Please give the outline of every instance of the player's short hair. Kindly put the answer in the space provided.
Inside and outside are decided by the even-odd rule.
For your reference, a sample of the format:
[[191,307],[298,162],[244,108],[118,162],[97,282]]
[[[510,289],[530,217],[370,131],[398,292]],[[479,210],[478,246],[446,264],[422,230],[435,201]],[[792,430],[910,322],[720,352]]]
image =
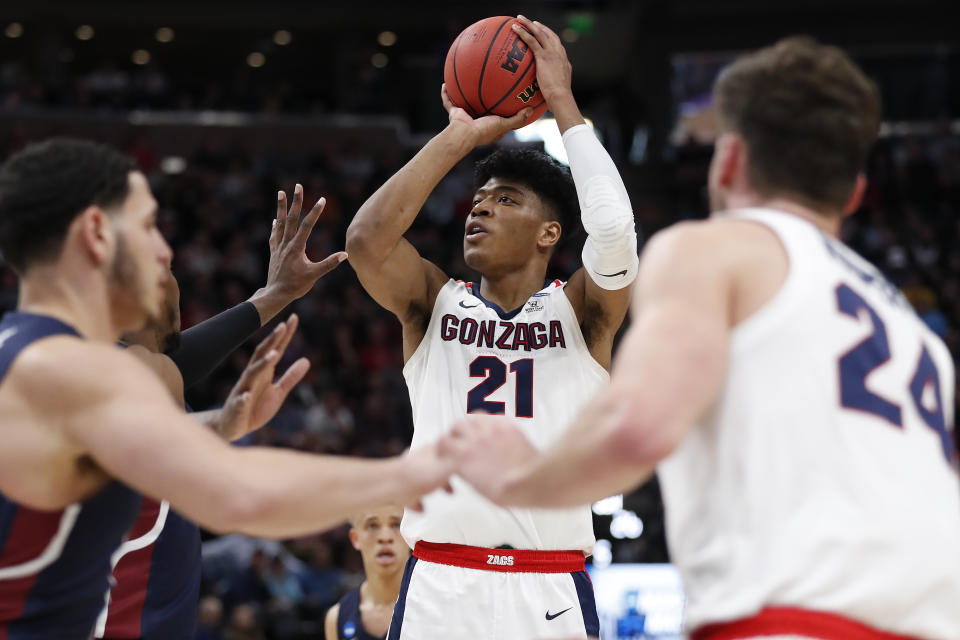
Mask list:
[[752,187],[763,196],[792,196],[805,205],[842,208],[850,196],[856,179],[878,134],[881,117],[880,95],[877,87],[841,49],[822,44],[808,37],[791,37],[739,59],[721,73],[714,87],[714,96],[723,128],[743,136],[748,150],[748,170]]
[[534,149],[501,147],[477,163],[474,172],[474,190],[479,189],[492,177],[502,178],[524,184],[534,191],[547,206],[549,216],[561,224],[564,236],[569,236],[576,227],[580,214],[576,188],[569,168],[545,153]]
[[105,208],[121,203],[129,193],[129,173],[138,169],[132,159],[109,146],[77,139],[57,138],[30,145],[12,156],[0,168],[0,253],[5,261],[21,275],[31,263],[54,258],[61,251],[67,230],[75,217],[90,205],[98,205]]

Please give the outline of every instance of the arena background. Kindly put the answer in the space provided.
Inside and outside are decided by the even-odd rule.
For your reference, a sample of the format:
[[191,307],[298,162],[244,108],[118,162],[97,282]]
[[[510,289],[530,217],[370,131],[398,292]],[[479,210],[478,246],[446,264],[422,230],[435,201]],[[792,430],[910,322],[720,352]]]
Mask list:
[[[805,33],[846,48],[882,87],[886,123],[869,165],[870,186],[863,208],[845,227],[845,240],[885,271],[956,355],[960,347],[960,48],[955,23],[947,19],[948,0],[711,0],[466,2],[148,1],[0,3],[0,159],[32,141],[62,133],[112,142],[139,160],[161,205],[161,228],[174,247],[185,328],[243,300],[263,283],[275,193],[302,181],[308,202],[325,195],[329,202],[308,250],[316,258],[343,247],[346,226],[361,202],[446,122],[438,97],[444,55],[456,32],[481,17],[522,12],[561,32],[574,68],[574,89],[580,104],[622,170],[643,236],[681,219],[705,216],[705,182],[713,124],[708,88],[716,72],[738,52],[767,44],[786,34]],[[295,306],[303,325],[287,357],[309,356],[314,368],[277,417],[250,441],[328,453],[381,457],[403,451],[411,435],[410,409],[401,372],[400,325],[364,293],[348,265],[343,265]],[[285,544],[259,543],[233,536],[208,541],[204,565],[205,623],[238,640],[314,638],[324,610],[361,577],[360,564],[342,529]],[[603,543],[598,562],[666,562],[661,506],[655,480],[629,495],[596,506],[595,528]],[[409,234],[421,253],[460,278],[474,278],[462,260],[462,220],[469,207],[472,156],[445,179]],[[250,354],[246,347],[187,398],[194,408],[220,403]],[[0,262],[0,311],[16,304],[16,279]],[[563,278],[580,265],[578,247],[559,252],[552,273]]]

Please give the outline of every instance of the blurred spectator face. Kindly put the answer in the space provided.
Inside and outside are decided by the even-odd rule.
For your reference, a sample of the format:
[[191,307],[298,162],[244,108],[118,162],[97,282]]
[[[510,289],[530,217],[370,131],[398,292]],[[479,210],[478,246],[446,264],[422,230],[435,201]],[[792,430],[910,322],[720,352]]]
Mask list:
[[216,596],[206,596],[200,600],[198,612],[198,622],[200,626],[208,628],[215,628],[219,626],[222,615],[222,603]]
[[401,507],[390,505],[362,514],[353,524],[349,533],[351,543],[361,554],[365,571],[368,575],[374,572],[390,572],[403,568],[411,552],[400,534],[400,524],[404,513]]
[[253,631],[256,627],[256,620],[253,609],[249,605],[243,604],[235,608],[231,617],[231,627],[236,630],[241,631]]
[[256,549],[253,553],[250,560],[250,568],[256,572],[261,573],[267,568],[267,557],[262,549]]

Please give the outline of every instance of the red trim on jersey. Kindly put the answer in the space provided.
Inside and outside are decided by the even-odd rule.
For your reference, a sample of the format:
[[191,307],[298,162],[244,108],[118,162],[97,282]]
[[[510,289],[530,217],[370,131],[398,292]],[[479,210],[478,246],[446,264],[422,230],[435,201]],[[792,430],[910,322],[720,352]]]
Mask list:
[[563,285],[564,283],[558,279],[555,279],[552,283],[558,287],[564,286]]
[[18,506],[14,521],[0,554],[0,568],[21,564],[35,559],[47,548],[59,529],[64,510],[52,511],[40,511]]
[[484,548],[453,544],[433,543],[422,541],[416,543],[413,555],[423,561],[472,569],[502,572],[550,573],[571,573],[585,570],[585,555],[579,551],[551,551]]
[[695,630],[691,635],[691,640],[732,640],[775,635],[796,635],[823,640],[916,640],[911,637],[882,631],[845,617],[836,614],[788,607],[769,607],[752,617],[729,622],[706,625]]
[[[151,543],[147,547],[130,552],[121,557],[114,569],[113,574],[116,584],[111,591],[107,618],[103,638],[139,638],[142,634],[142,612],[146,599],[149,580],[152,556],[155,544]],[[146,535],[155,526],[160,510],[160,504],[144,495],[140,512],[128,536],[129,541]]]
[[[18,565],[35,559],[47,548],[59,529],[64,511],[39,511],[18,505],[14,520],[0,554],[0,568]],[[23,577],[0,581],[0,621],[12,621],[20,617],[39,574],[35,573]],[[0,631],[0,640],[4,639],[7,633],[4,626]]]
[[0,640],[4,640],[6,632],[6,623],[17,620],[21,617],[29,595],[37,578],[37,573],[20,578],[0,581]]

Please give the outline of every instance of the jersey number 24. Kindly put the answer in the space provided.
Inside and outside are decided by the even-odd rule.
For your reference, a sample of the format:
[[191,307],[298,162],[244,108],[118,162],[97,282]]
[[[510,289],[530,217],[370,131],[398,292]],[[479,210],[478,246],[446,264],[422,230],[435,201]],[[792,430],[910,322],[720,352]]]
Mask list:
[[[840,284],[836,290],[838,311],[857,320],[861,311],[866,311],[871,321],[873,330],[871,334],[839,358],[840,386],[840,402],[843,407],[872,414],[899,428],[903,427],[901,406],[869,390],[866,385],[866,379],[869,374],[889,361],[891,354],[886,328],[882,320],[872,307],[848,285]],[[946,424],[941,398],[939,373],[925,344],[922,349],[916,371],[909,385],[909,391],[919,415],[925,423],[939,435],[946,458],[950,461],[952,445]],[[934,403],[924,403],[924,390],[932,387]]]

